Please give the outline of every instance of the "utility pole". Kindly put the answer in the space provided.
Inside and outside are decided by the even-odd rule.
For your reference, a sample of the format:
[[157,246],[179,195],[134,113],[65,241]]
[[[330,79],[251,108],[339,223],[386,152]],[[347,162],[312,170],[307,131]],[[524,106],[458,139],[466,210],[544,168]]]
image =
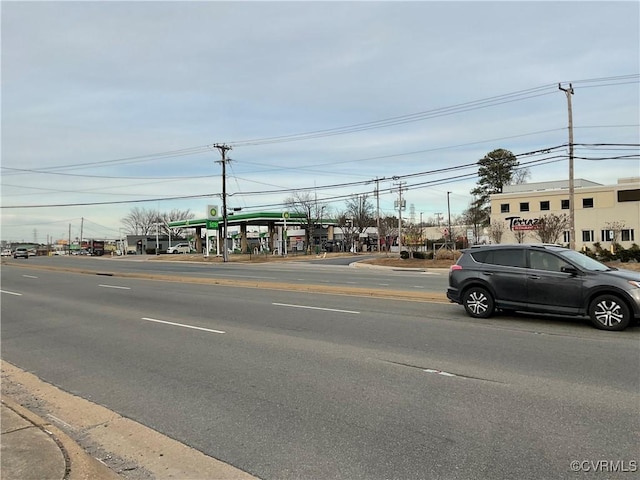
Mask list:
[[398,240],[399,254],[402,250],[402,214],[403,204],[402,195],[402,191],[403,185],[407,182],[398,182],[398,193],[399,197],[398,202],[398,210],[399,214],[398,223]]
[[[80,249],[82,249],[83,235],[83,227],[84,219],[85,218],[81,217],[81,221],[80,236]],[[90,247],[91,249],[91,246]]]
[[223,222],[223,232],[222,236],[223,250],[223,261],[228,263],[227,234],[228,221],[227,216],[226,193],[226,163],[231,160],[226,158],[226,152],[232,149],[232,147],[222,144],[216,144],[213,146],[220,151],[222,159],[216,163],[222,163],[222,200]]
[[448,242],[449,246],[452,250],[456,249],[451,246],[452,240],[451,224],[450,203],[450,199],[449,199],[451,192],[447,191],[447,200],[448,220],[448,238],[449,236]]
[[379,191],[379,180],[376,176],[376,190],[375,188],[377,212],[376,215],[377,239],[377,251],[379,255],[381,249],[380,228],[380,214]]
[[575,219],[574,190],[574,145],[573,132],[572,109],[571,96],[575,93],[570,83],[568,89],[562,88],[560,83],[558,85],[559,89],[565,92],[568,105],[568,119],[569,141],[569,216],[570,248],[575,251]]

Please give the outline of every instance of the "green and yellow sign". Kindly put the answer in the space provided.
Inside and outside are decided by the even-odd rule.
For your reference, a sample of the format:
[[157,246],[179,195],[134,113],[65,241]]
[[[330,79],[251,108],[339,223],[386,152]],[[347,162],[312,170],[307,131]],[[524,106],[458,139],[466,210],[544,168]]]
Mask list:
[[216,205],[209,205],[207,208],[207,218],[211,220],[212,219],[216,219],[219,217],[218,212],[218,206]]

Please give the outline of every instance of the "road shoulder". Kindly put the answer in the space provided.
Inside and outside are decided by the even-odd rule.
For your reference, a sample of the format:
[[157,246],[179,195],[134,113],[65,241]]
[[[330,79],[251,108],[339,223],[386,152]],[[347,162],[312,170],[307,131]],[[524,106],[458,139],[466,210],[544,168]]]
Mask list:
[[72,394],[66,392],[7,362],[2,360],[2,397],[42,418],[54,428],[71,439],[90,456],[123,478],[134,480],[144,480],[170,478],[191,479],[214,478],[222,480],[229,479],[255,479],[251,475],[228,464],[213,458],[106,408]]

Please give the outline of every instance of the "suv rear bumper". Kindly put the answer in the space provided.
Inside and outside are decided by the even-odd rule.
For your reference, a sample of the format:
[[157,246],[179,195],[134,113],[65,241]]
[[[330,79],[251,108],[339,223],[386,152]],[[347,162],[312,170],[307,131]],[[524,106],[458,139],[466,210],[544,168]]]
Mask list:
[[447,290],[446,295],[449,300],[454,303],[460,304],[462,303],[460,297],[458,289],[456,289],[449,287]]

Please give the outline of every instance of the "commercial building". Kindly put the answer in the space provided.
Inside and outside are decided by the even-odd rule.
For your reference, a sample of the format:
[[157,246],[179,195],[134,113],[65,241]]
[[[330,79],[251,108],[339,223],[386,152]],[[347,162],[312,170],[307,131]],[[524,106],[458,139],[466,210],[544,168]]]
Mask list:
[[[603,248],[609,248],[614,242],[627,249],[640,240],[640,177],[620,179],[616,185],[604,185],[581,179],[574,179],[574,197],[575,239],[576,249],[588,248],[592,249],[594,244],[599,242]],[[560,215],[569,214],[569,180],[504,186],[503,193],[492,195],[490,199],[491,209],[491,223],[503,226],[504,232],[500,243],[534,243],[540,241],[535,234],[541,217],[551,214]],[[570,244],[569,227],[558,240],[559,243]]]

